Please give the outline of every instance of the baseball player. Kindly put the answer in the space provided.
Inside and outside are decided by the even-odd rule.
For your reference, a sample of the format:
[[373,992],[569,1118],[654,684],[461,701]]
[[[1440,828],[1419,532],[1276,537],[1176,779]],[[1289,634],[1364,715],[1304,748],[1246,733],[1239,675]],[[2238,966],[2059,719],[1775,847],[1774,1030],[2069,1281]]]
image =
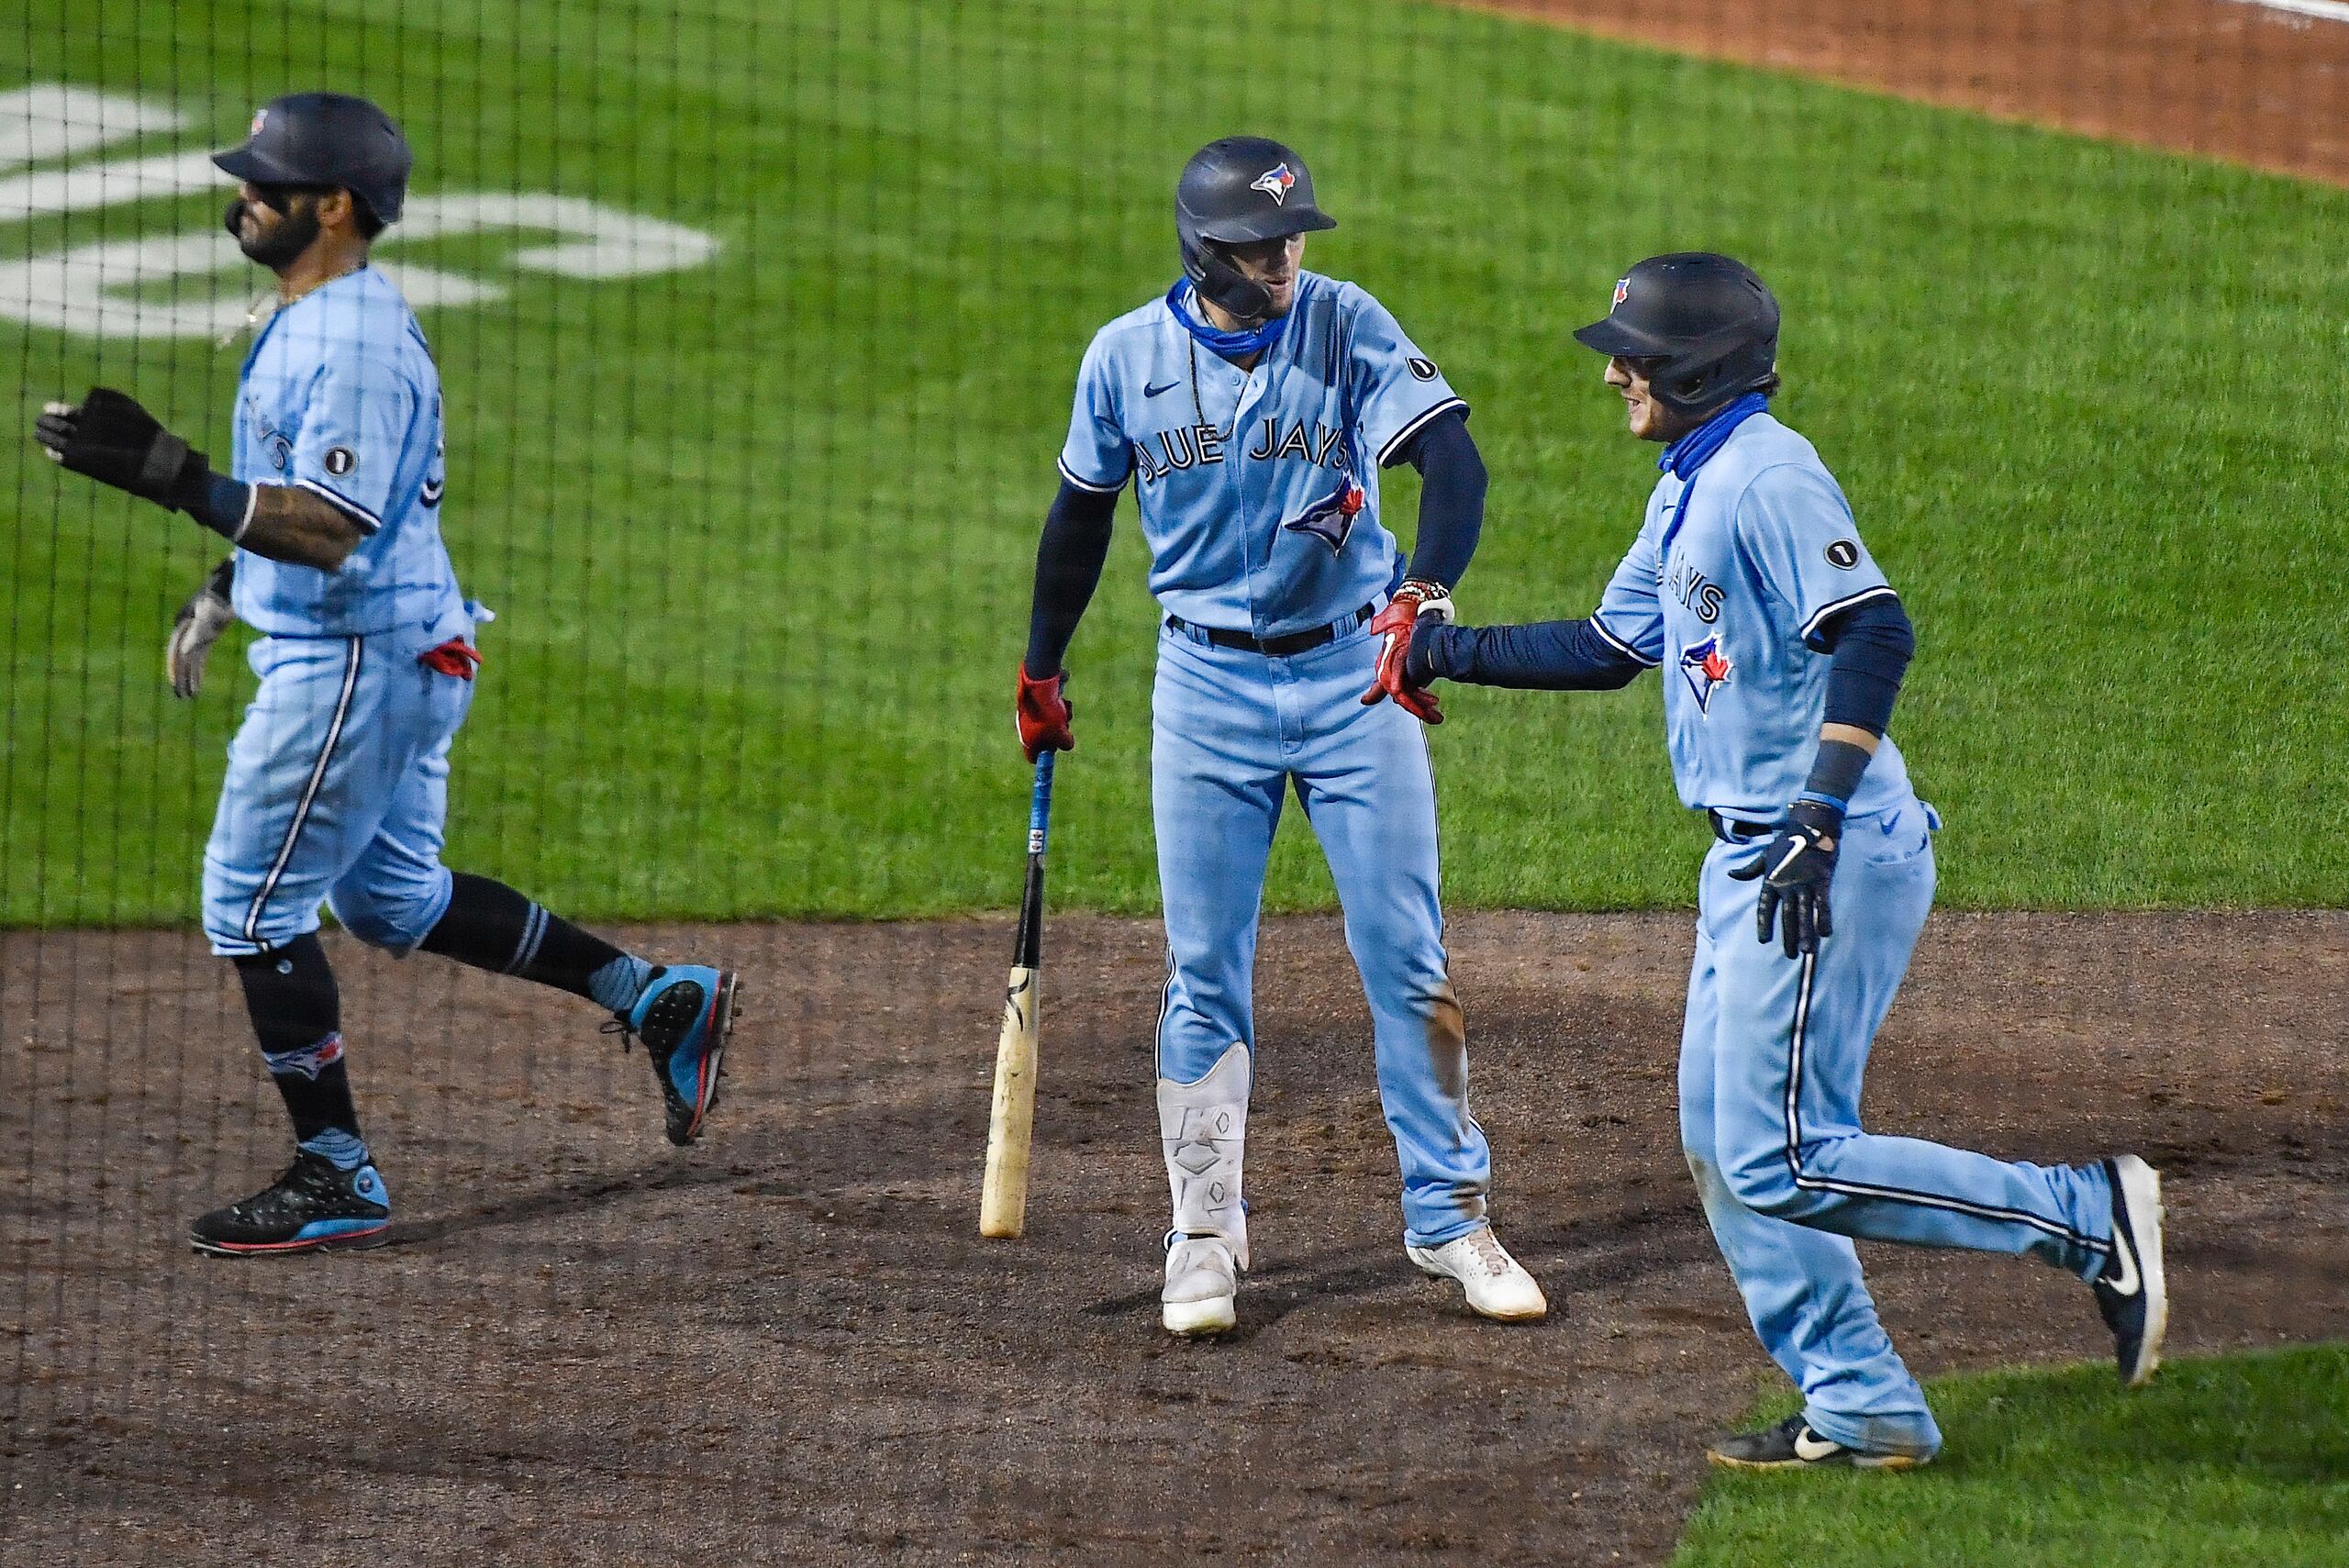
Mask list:
[[369,263],[369,242],[399,216],[413,157],[400,128],[370,102],[311,92],[275,99],[255,117],[248,141],[214,160],[241,183],[226,221],[245,254],[277,273],[280,300],[244,359],[235,412],[233,473],[221,474],[123,393],[96,388],[79,405],[48,404],[36,438],[63,467],[192,517],[238,547],[178,616],[166,657],[175,694],[196,690],[210,646],[233,617],[262,633],[250,655],[260,686],[235,739],[203,870],[203,923],[213,950],[234,963],[265,1062],[295,1125],[295,1158],[275,1184],[194,1222],[192,1245],[214,1254],[277,1253],[375,1245],[387,1239],[391,1199],[361,1132],[347,1072],[336,982],[317,936],[322,902],[357,939],[403,955],[419,949],[590,997],[648,1047],[673,1143],[693,1142],[714,1100],[737,989],[733,974],[705,965],[657,966],[588,934],[498,882],[441,866],[451,744],[467,712],[479,658],[470,639],[486,613],[462,596],[438,526],[445,483],[440,382],[421,329],[395,285]]
[[[1464,1025],[1441,936],[1435,804],[1422,724],[1441,721],[1436,702],[1399,680],[1413,622],[1444,617],[1480,531],[1486,475],[1466,427],[1467,406],[1382,306],[1357,286],[1301,270],[1305,234],[1331,228],[1299,154],[1264,138],[1229,138],[1200,150],[1181,172],[1174,206],[1184,273],[1164,295],[1102,328],[1083,357],[1060,476],[1039,550],[1030,639],[1017,686],[1018,724],[1027,755],[1074,746],[1062,658],[1102,571],[1117,495],[1132,484],[1152,562],[1149,584],[1164,613],[1153,698],[1152,797],[1169,964],[1157,1032],[1157,1104],[1173,1205],[1161,1319],[1176,1335],[1213,1334],[1235,1325],[1236,1275],[1250,1263],[1241,1162],[1252,1068],[1252,967],[1266,856],[1291,788],[1322,844],[1344,912],[1346,936],[1374,1015],[1378,1087],[1400,1159],[1407,1254],[1423,1272],[1459,1280],[1475,1312],[1508,1320],[1544,1314],[1542,1292],[1496,1239],[1486,1217],[1489,1147],[1468,1109]],[[1425,475],[1418,542],[1408,572],[1378,514],[1378,469],[1404,462]]]
[[1894,1352],[1863,1282],[1852,1238],[2031,1255],[2087,1280],[2113,1335],[2122,1381],[2142,1385],[2155,1370],[2166,1319],[2158,1174],[2134,1155],[2075,1168],[2032,1165],[1862,1129],[1858,1109],[1868,1048],[1898,985],[1932,900],[1935,811],[1919,801],[1887,728],[1914,639],[1898,598],[1861,540],[1845,498],[1809,442],[1772,417],[1779,306],[1754,272],[1719,254],[1680,253],[1643,261],[1616,285],[1610,316],[1574,334],[1608,359],[1605,379],[1625,397],[1631,433],[1665,445],[1642,528],[1589,619],[1477,628],[1419,622],[1405,678],[1553,689],[1614,689],[1649,667],[1662,670],[1667,744],[1683,804],[1707,812],[1717,841],[1705,860],[1679,1075],[1682,1140],[1708,1218],[1765,1348],[1804,1391],[1805,1408],[1777,1427],[1717,1443],[1713,1461],[1740,1468],[1911,1468],[1934,1457],[1942,1438],[1919,1386]]

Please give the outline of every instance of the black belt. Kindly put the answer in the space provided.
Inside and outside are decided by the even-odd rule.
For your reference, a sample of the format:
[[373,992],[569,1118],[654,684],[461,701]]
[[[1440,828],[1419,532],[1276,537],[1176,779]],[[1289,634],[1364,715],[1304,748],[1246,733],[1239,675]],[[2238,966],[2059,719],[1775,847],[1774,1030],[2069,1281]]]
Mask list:
[[1715,837],[1724,842],[1741,844],[1774,836],[1776,830],[1776,824],[1749,822],[1728,817],[1717,810],[1708,810],[1708,817]]
[[1250,633],[1199,626],[1170,614],[1163,622],[1167,628],[1214,646],[1247,651],[1275,657],[1284,657],[1322,647],[1361,627],[1375,616],[1377,607],[1375,600],[1330,624],[1312,629],[1261,639]]

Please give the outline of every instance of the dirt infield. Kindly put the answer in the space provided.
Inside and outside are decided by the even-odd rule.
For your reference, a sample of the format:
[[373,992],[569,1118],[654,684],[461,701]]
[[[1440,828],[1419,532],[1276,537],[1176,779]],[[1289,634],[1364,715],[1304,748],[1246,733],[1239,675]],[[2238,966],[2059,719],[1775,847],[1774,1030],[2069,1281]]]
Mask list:
[[2018,120],[2222,159],[2335,183],[2349,183],[2349,24],[2232,0],[1475,0],[1478,8],[1536,17],[1595,33],[1791,72]]
[[[195,1259],[179,1240],[188,1213],[273,1174],[284,1136],[222,967],[184,935],[0,937],[0,1362],[12,1361],[0,1443],[0,1559],[9,1562],[1164,1562],[1179,1552],[1243,1562],[1657,1562],[1702,1475],[1697,1445],[1773,1379],[1710,1247],[1675,1145],[1672,1063],[1689,934],[1685,917],[1483,915],[1454,923],[1455,968],[1471,1019],[1476,1106],[1497,1150],[1502,1232],[1550,1287],[1556,1312],[1538,1328],[1480,1324],[1400,1256],[1393,1157],[1370,1083],[1366,1016],[1332,921],[1281,921],[1268,929],[1251,1183],[1260,1257],[1231,1341],[1180,1346],[1153,1328],[1162,1183],[1147,1056],[1162,959],[1151,924],[1067,918],[1052,929],[1037,1189],[1024,1242],[982,1243],[974,1218],[1006,927],[998,922],[640,933],[651,951],[721,951],[746,971],[751,1002],[713,1140],[691,1152],[666,1148],[640,1057],[623,1058],[578,1003],[423,959],[397,965],[333,939],[367,1123],[399,1204],[398,1245],[372,1254],[249,1264]],[[1868,1106],[1876,1126],[2050,1158],[2140,1147],[2169,1172],[2178,1351],[2347,1334],[2349,915],[2109,917],[1939,916],[1878,1051]],[[2107,1352],[2085,1290],[2028,1263],[1870,1250],[1888,1322],[1921,1370]]]

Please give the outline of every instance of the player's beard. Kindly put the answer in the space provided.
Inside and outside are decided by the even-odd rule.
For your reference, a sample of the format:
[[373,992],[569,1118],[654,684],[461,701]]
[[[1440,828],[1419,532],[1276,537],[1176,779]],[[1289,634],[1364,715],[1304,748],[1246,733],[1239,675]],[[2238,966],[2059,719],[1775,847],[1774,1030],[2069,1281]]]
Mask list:
[[226,226],[245,255],[254,262],[278,272],[307,250],[321,231],[314,196],[298,195],[286,198],[278,223],[248,240],[242,233],[242,221],[250,205],[241,197],[232,200],[225,215]]

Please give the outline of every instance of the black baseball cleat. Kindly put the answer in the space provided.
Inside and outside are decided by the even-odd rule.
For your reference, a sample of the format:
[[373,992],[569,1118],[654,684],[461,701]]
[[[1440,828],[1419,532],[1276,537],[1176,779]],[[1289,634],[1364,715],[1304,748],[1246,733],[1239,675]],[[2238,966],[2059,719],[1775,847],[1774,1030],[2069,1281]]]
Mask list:
[[664,1102],[666,1137],[680,1148],[696,1141],[718,1100],[722,1060],[733,1026],[739,987],[736,973],[699,964],[658,967],[629,1013],[618,1016],[615,1026],[625,1040],[642,1040]]
[[1799,1413],[1766,1429],[1725,1439],[1708,1449],[1708,1459],[1717,1466],[1734,1469],[1765,1471],[1840,1468],[1893,1471],[1913,1469],[1930,1462],[1930,1456],[1866,1451],[1844,1446],[1812,1430]]
[[2118,1373],[2125,1386],[2137,1387],[2149,1382],[2158,1367],[2168,1312],[2163,1251],[2163,1211],[2159,1173],[2136,1155],[2124,1155],[2103,1162],[2112,1193],[2112,1247],[2103,1270],[2090,1284],[2100,1313],[2114,1338]]
[[362,1249],[380,1246],[389,1240],[390,1214],[387,1188],[372,1162],[346,1172],[321,1155],[302,1151],[274,1184],[251,1196],[200,1217],[191,1228],[190,1241],[195,1251],[221,1257]]

